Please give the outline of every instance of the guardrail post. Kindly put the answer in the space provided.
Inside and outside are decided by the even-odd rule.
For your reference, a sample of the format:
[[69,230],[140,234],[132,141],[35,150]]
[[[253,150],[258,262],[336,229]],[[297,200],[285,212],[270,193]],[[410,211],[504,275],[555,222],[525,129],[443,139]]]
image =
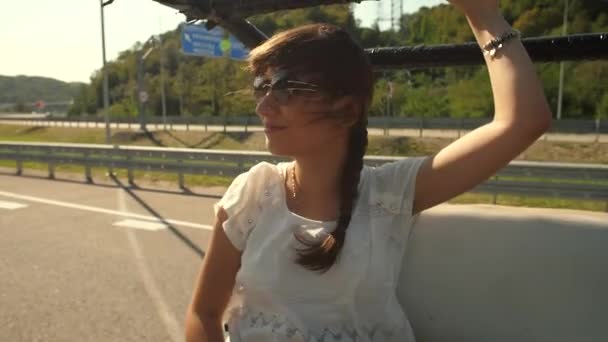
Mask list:
[[21,174],[22,176],[22,168],[23,170],[21,155],[21,147],[17,147],[16,149],[17,155],[17,165],[16,163],[17,168],[16,175],[20,176]]
[[93,183],[91,172],[91,168],[90,163],[91,160],[89,151],[86,151],[84,154],[86,166],[85,164],[85,178],[86,182],[90,184]]
[[135,186],[134,179],[132,163],[133,158],[131,154],[130,154],[126,156],[127,164],[127,172],[128,182],[130,186]]
[[[595,141],[596,143],[599,142],[600,138],[600,117],[598,116],[595,121],[595,128],[596,136]],[[608,203],[607,205],[607,212],[608,210]]]
[[[498,192],[496,188],[497,187],[494,187],[493,194],[492,204],[495,205],[497,204]],[[497,176],[495,176],[494,179],[496,181],[498,181],[499,177]]]
[[178,162],[179,168],[178,168],[180,171],[178,171],[178,177],[179,187],[180,189],[184,189],[185,188],[184,179],[184,175],[182,171],[183,165],[183,160],[180,159],[176,162]]
[[244,166],[244,162],[242,158],[240,158],[239,160],[238,158],[237,165],[237,169],[240,171],[238,172],[243,172]]
[[114,176],[113,167],[113,151],[111,150],[105,150],[110,152],[105,154],[107,155],[105,156],[109,157],[108,164],[108,169],[107,176],[112,177],[110,176]]
[[459,121],[458,132],[458,138],[460,138],[462,133],[461,133],[463,129],[464,123],[464,118],[461,117]]
[[[52,160],[51,159],[48,163],[48,169],[49,173],[48,178],[51,179],[55,179],[55,166]],[[53,155],[52,150],[51,151],[49,154],[49,157]]]
[[384,127],[383,134],[384,136],[388,136],[389,134],[389,118],[388,116],[384,116]]

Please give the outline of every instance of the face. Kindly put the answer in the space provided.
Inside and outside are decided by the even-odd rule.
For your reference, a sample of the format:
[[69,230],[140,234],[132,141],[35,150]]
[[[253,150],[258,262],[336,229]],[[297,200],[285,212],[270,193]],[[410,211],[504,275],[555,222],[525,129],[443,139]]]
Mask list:
[[314,81],[313,77],[305,75],[289,75],[282,70],[269,69],[266,74],[256,77],[254,84],[254,89],[257,93],[256,97],[257,101],[256,112],[264,124],[267,148],[272,154],[295,157],[308,154],[329,153],[335,150],[337,144],[345,144],[350,125],[347,119],[354,116],[347,110],[353,106],[351,97],[344,97],[337,99],[330,98]]

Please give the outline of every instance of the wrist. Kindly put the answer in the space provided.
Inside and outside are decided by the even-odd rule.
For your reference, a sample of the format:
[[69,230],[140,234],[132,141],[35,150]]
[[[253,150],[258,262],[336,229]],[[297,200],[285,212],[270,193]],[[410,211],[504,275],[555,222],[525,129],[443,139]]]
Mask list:
[[493,8],[481,9],[477,8],[473,11],[465,12],[466,18],[479,45],[482,46],[503,34],[511,29],[510,25],[504,18],[498,8]]
[[483,7],[467,10],[462,10],[468,22],[472,29],[476,30],[487,31],[491,33],[502,32],[500,31],[504,30],[505,24],[508,25],[501,12],[500,8],[496,7]]

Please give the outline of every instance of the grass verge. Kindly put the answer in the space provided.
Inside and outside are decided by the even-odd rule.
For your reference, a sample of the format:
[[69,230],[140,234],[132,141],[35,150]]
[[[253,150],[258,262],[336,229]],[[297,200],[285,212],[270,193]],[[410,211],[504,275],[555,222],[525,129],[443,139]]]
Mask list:
[[[501,194],[496,197],[496,204],[509,206],[568,209],[603,212],[608,210],[608,204],[600,201],[564,199],[520,196]],[[135,182],[153,186],[157,186],[161,183],[177,188],[178,184],[178,175],[160,172],[134,171]],[[183,175],[186,188],[203,187],[228,187],[234,178],[228,177],[200,175]],[[448,202],[456,204],[492,204],[494,199],[492,194],[466,193]],[[80,179],[84,181],[84,167],[68,165],[60,165],[55,168],[56,177],[61,178],[60,174],[66,174],[71,179]],[[48,171],[48,166],[42,163],[32,162],[23,162],[24,174],[29,170]],[[105,176],[108,168],[93,167],[91,171],[93,179],[99,179]],[[0,161],[0,167],[16,169],[16,163],[11,161]],[[127,171],[122,169],[115,169],[114,172],[119,179],[127,179]]]

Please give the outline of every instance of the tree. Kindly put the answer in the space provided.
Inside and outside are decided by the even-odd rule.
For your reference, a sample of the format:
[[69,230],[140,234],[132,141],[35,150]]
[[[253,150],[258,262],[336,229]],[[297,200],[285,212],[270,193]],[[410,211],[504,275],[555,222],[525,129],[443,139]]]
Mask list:
[[[251,97],[240,90],[249,89],[253,77],[241,69],[244,63],[224,58],[186,57],[180,53],[180,28],[162,34],[162,50],[164,54],[165,87],[168,115],[219,116],[254,114],[255,104]],[[379,75],[370,115],[383,115],[386,110],[387,80],[393,81],[394,93],[391,102],[394,115],[433,117],[486,117],[493,114],[493,104],[490,83],[485,67],[466,67],[386,72],[386,77]],[[257,15],[249,19],[268,35],[296,26],[316,22],[327,22],[342,26],[365,48],[425,44],[441,44],[458,43],[475,40],[465,18],[451,6],[443,4],[431,8],[423,7],[415,13],[405,15],[400,19],[403,24],[399,32],[383,31],[376,26],[370,28],[360,27],[348,5],[321,6]],[[605,114],[605,89],[602,82],[608,78],[606,61],[588,62],[566,62],[566,78],[563,101],[565,117],[588,118]],[[551,0],[502,0],[501,5],[507,20],[523,31],[525,36],[561,34],[563,2]],[[117,59],[108,63],[111,117],[132,117],[137,115],[136,83],[137,53],[148,50],[152,45],[139,43],[120,53]],[[596,0],[570,0],[569,33],[608,31],[608,14],[604,4]],[[101,71],[96,71],[91,77],[89,84],[79,88],[69,115],[96,114],[103,106]],[[150,96],[147,108],[149,115],[162,116],[159,72],[160,50],[158,46],[146,59],[144,67],[146,87]],[[556,109],[559,78],[559,63],[537,64],[551,107]]]
[[487,69],[484,68],[479,70],[473,78],[461,80],[451,84],[448,89],[449,106],[450,110],[450,116],[455,117],[469,117],[473,118],[488,117],[493,116],[493,98]]

